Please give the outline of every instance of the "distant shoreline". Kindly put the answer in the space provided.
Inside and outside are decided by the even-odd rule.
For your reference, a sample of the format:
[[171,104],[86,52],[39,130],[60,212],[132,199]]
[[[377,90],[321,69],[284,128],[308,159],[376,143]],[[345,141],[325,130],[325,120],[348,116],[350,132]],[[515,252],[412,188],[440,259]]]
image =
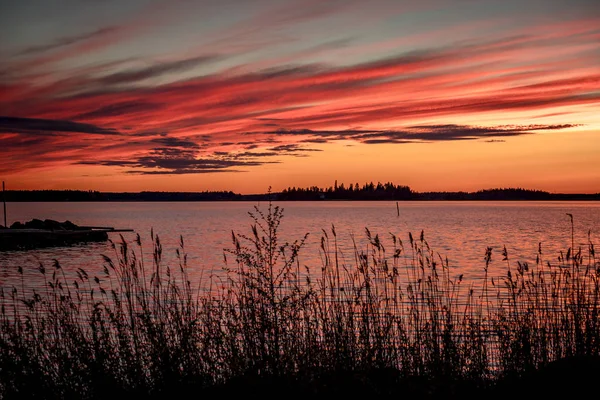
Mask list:
[[451,202],[462,201],[600,201],[600,193],[594,194],[576,194],[554,193],[521,189],[492,189],[473,192],[412,192],[409,187],[391,186],[376,186],[372,185],[356,190],[349,190],[342,187],[320,189],[315,187],[308,189],[287,189],[281,192],[258,194],[239,194],[229,191],[211,192],[109,192],[66,190],[7,190],[4,194],[4,198],[0,192],[0,201],[13,202],[192,202],[225,201],[229,202],[250,201],[394,201],[402,202],[407,201],[447,201]]

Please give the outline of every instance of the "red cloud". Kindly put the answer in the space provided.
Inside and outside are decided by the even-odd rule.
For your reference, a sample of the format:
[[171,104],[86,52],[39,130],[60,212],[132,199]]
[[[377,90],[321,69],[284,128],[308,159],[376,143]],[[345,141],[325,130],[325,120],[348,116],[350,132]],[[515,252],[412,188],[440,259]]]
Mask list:
[[[251,73],[224,72],[158,85],[144,84],[144,79],[178,71],[212,59],[208,56],[198,55],[141,69],[129,68],[127,63],[110,65],[110,72],[95,68],[77,70],[68,78],[50,80],[51,75],[31,75],[23,64],[25,72],[12,83],[0,86],[0,106],[9,116],[43,120],[55,120],[92,125],[105,132],[120,132],[119,138],[91,139],[80,131],[45,131],[51,134],[37,141],[24,136],[33,132],[11,131],[11,136],[1,136],[5,145],[0,154],[10,154],[10,159],[2,163],[5,167],[14,160],[16,154],[25,158],[24,168],[38,165],[24,149],[43,147],[44,151],[35,155],[38,162],[80,162],[91,159],[104,159],[105,165],[128,165],[118,158],[133,157],[137,166],[158,165],[186,165],[185,171],[193,171],[206,165],[189,160],[191,155],[216,169],[258,164],[234,162],[210,163],[210,157],[215,158],[224,147],[235,151],[245,146],[237,144],[251,139],[266,147],[265,137],[286,144],[295,143],[299,139],[289,134],[276,135],[279,130],[337,131],[358,126],[368,130],[393,131],[433,118],[455,124],[454,120],[477,119],[477,115],[513,111],[528,112],[530,116],[556,114],[557,107],[600,104],[600,77],[595,62],[598,49],[597,29],[588,21],[561,24],[562,33],[545,27],[534,27],[526,34],[405,54],[350,66],[299,65],[265,69]],[[118,32],[100,33],[97,43],[88,38],[53,56],[59,58],[108,44]],[[163,143],[172,144],[177,139],[199,145],[172,162],[169,151],[156,149],[164,136]],[[365,140],[359,134],[344,138],[369,143],[385,141],[398,143],[407,138],[372,138]],[[576,114],[562,114],[566,123],[577,123]],[[310,18],[301,13],[290,12],[289,18]],[[160,154],[159,158],[146,159],[144,154]],[[444,130],[438,134],[443,141]]]

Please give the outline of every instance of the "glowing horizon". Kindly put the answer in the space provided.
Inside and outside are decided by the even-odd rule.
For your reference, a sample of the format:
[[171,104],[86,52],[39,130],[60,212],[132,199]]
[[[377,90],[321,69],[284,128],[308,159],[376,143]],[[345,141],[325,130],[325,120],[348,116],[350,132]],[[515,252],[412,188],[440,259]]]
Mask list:
[[154,1],[144,0],[93,2],[31,0],[7,5],[0,16],[0,36],[10,39],[0,47],[0,180],[6,180],[10,189],[71,189],[113,191],[183,191],[230,190],[242,194],[279,191],[289,186],[331,186],[333,182],[390,182],[408,186],[417,191],[471,191],[499,187],[520,187],[558,193],[600,193],[600,38],[600,9],[590,1],[437,1],[328,1]]

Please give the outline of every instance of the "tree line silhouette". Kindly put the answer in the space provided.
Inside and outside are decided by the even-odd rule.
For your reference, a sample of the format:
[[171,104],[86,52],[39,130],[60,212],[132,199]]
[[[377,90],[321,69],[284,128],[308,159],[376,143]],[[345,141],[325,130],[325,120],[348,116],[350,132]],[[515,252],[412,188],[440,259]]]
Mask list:
[[481,190],[474,192],[417,192],[405,185],[396,185],[392,183],[371,182],[362,184],[356,183],[347,186],[343,183],[338,185],[337,180],[334,185],[326,188],[312,186],[304,188],[298,187],[289,187],[280,192],[256,194],[238,194],[231,191],[175,192],[144,191],[140,192],[108,192],[72,190],[9,190],[4,193],[5,201],[10,202],[60,202],[67,201],[78,202],[95,201],[99,202],[112,201],[265,201],[269,200],[286,201],[364,200],[393,200],[397,201],[414,200],[428,201],[439,200],[457,201],[464,200],[594,200],[600,200],[600,193],[592,194],[569,194],[551,193],[544,191],[519,188],[498,188]]
[[372,182],[363,184],[350,184],[347,188],[343,183],[338,186],[336,181],[333,187],[321,188],[315,186],[304,188],[291,187],[284,190],[276,196],[278,200],[378,200],[455,200],[535,200],[600,200],[600,193],[594,194],[558,194],[537,190],[530,190],[522,188],[498,188],[481,190],[474,192],[446,192],[442,191],[434,192],[418,192],[411,190],[409,186],[395,185],[390,182],[383,184],[379,181],[376,185]]
[[307,188],[298,188],[294,187],[283,190],[278,196],[278,200],[321,200],[325,199],[332,200],[409,200],[413,198],[413,193],[409,186],[398,185],[388,182],[383,184],[379,181],[376,185],[372,182],[361,185],[359,183],[351,184],[347,187],[342,182],[338,187],[337,180],[332,188],[322,189],[315,186]]

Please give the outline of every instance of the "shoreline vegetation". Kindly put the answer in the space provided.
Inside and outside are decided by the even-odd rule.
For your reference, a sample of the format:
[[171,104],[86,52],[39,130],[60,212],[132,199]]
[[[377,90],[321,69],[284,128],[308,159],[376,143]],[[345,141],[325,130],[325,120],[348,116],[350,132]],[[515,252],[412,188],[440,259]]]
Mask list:
[[[380,397],[427,398],[489,397],[578,395],[595,388],[600,365],[600,262],[591,239],[582,249],[571,239],[571,246],[557,256],[544,254],[541,242],[534,265],[513,260],[505,249],[461,249],[480,252],[485,279],[468,285],[452,271],[446,259],[432,249],[424,236],[382,237],[367,230],[349,265],[340,263],[335,226],[322,232],[320,251],[322,265],[304,266],[301,261],[305,235],[291,242],[278,237],[284,211],[270,202],[267,209],[254,207],[249,234],[233,233],[231,247],[224,253],[224,276],[207,277],[200,291],[189,281],[187,258],[183,237],[177,250],[179,265],[163,265],[161,239],[151,231],[149,245],[138,236],[133,242],[113,242],[114,255],[103,255],[103,273],[93,276],[91,270],[64,271],[59,262],[36,266],[44,285],[38,288],[26,288],[23,267],[19,267],[20,284],[0,289],[0,398],[62,398],[101,399],[128,394],[140,398],[174,398],[185,395],[257,394],[266,397],[293,395],[376,395]],[[152,260],[144,260],[143,247],[153,248]]]
[[292,187],[279,192],[256,194],[240,194],[229,191],[175,192],[144,191],[140,192],[108,192],[72,190],[8,190],[4,193],[4,197],[7,202],[90,202],[114,201],[118,202],[135,201],[268,201],[317,201],[340,200],[358,201],[373,200],[414,201],[546,201],[573,201],[600,200],[600,194],[552,193],[544,191],[515,188],[499,188],[482,190],[474,192],[415,192],[408,187],[391,183],[366,183],[362,185],[357,183],[346,186],[342,183],[338,187],[337,180],[334,186],[326,188],[320,188],[316,186],[301,188]]

